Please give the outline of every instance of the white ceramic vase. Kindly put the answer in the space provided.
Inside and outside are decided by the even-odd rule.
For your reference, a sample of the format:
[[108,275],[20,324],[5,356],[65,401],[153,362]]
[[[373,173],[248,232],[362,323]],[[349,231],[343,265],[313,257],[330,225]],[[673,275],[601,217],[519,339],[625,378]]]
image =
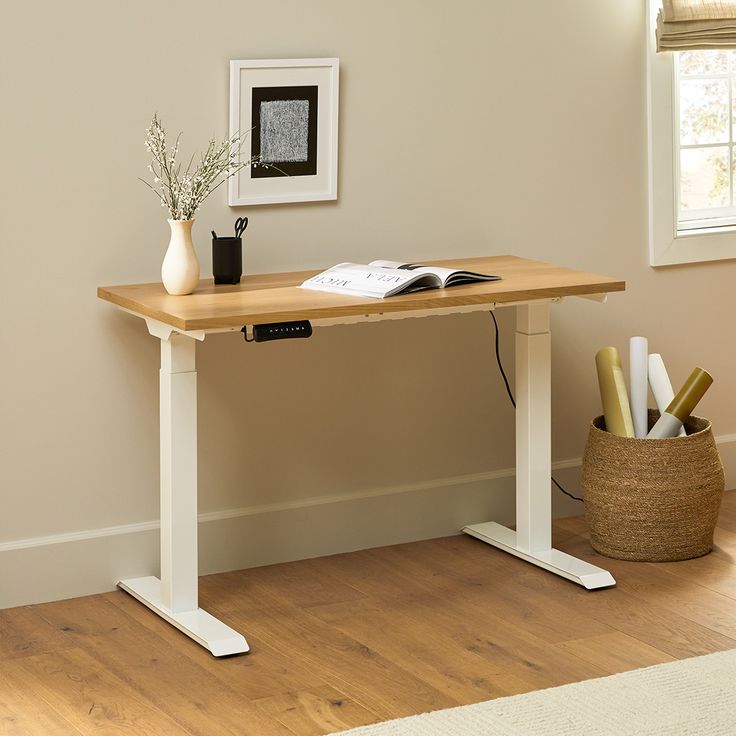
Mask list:
[[171,230],[171,236],[168,248],[163,261],[161,271],[162,281],[168,293],[172,295],[186,295],[191,294],[198,284],[200,272],[199,263],[193,245],[191,231],[195,220],[176,220],[168,219]]

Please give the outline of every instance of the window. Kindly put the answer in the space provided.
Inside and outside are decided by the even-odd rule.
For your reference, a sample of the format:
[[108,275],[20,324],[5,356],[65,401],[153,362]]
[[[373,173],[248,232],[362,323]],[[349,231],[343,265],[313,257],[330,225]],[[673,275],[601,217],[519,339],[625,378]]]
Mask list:
[[736,50],[705,50],[655,53],[653,28],[659,3],[653,0],[650,4],[648,35],[649,160],[650,262],[652,266],[736,258],[736,88]]
[[674,52],[676,115],[677,177],[678,186],[677,231],[707,228],[730,227],[736,226],[736,201],[734,197],[734,142],[735,136],[733,110],[735,101],[733,92],[736,81],[736,51],[716,50]]

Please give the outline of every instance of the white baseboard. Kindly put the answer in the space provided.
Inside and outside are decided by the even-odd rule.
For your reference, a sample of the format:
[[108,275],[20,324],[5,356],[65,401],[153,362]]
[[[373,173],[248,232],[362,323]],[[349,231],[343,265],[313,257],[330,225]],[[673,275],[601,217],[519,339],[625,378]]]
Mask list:
[[[322,496],[280,503],[201,513],[199,556],[201,574],[265,565],[459,533],[464,525],[493,520],[506,525],[514,522],[514,469],[504,469],[338,495]],[[120,578],[159,575],[159,521],[143,522],[4,542],[0,542],[0,608],[56,600],[112,590]],[[725,435],[717,438],[726,471],[726,488],[736,488],[736,435]],[[572,494],[579,495],[580,457],[554,463],[555,476]],[[583,505],[554,492],[554,515],[564,516],[581,513]]]
[[[199,554],[200,574],[264,565],[458,533],[464,524],[493,518],[510,524],[514,516],[513,496],[514,478],[513,468],[337,495],[321,496],[287,502],[204,513],[199,516]],[[159,521],[143,522],[0,543],[0,608],[48,601],[113,590],[118,579],[159,574]]]

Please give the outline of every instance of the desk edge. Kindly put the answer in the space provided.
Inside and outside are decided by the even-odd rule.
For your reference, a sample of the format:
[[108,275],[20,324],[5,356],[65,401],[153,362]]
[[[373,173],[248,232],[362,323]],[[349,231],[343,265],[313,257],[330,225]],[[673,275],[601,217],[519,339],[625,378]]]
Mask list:
[[261,324],[302,319],[313,320],[387,313],[405,312],[484,304],[498,304],[604,293],[620,292],[625,290],[625,280],[612,280],[574,286],[538,288],[503,293],[494,298],[493,294],[465,294],[454,297],[451,291],[442,298],[443,304],[437,304],[437,297],[431,298],[437,290],[427,291],[427,301],[415,298],[410,301],[392,298],[376,300],[359,305],[339,305],[294,311],[285,310],[256,315],[246,313],[220,318],[182,319],[168,313],[149,308],[142,310],[139,302],[109,291],[107,287],[97,287],[97,297],[128,310],[144,318],[152,318],[181,331],[187,331],[239,327],[246,325]]

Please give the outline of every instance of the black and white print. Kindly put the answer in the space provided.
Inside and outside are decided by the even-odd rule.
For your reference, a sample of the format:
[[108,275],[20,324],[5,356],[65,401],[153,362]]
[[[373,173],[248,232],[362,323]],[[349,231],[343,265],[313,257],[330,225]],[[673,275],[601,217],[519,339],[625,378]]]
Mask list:
[[254,167],[251,171],[252,178],[313,176],[317,174],[317,122],[318,86],[256,87],[252,88],[252,132],[253,138],[252,155],[257,156],[263,165]]

